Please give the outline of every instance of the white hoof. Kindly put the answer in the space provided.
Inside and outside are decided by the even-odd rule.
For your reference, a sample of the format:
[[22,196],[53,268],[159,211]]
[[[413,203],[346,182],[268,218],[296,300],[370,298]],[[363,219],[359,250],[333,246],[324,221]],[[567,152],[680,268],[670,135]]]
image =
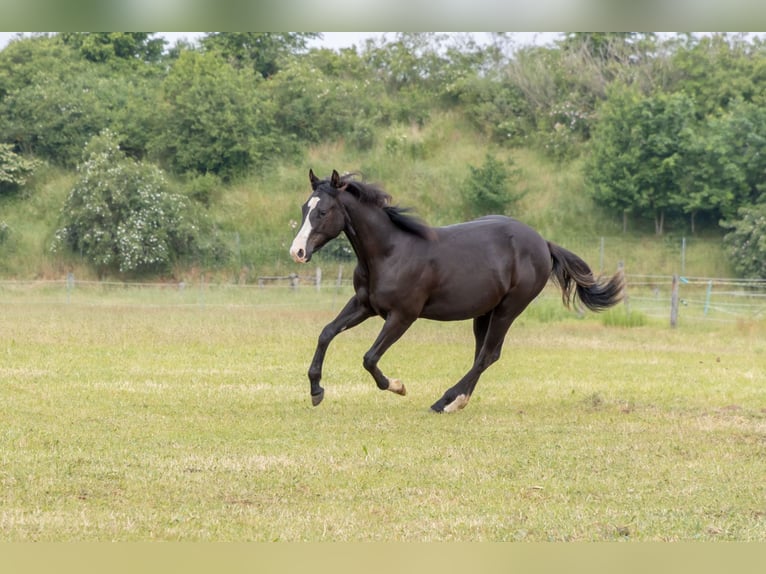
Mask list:
[[454,400],[452,402],[445,406],[443,412],[450,413],[456,412],[464,408],[468,403],[470,396],[463,394],[461,394]]
[[406,389],[402,382],[398,379],[389,379],[389,385],[387,390],[393,392],[402,396],[406,396]]

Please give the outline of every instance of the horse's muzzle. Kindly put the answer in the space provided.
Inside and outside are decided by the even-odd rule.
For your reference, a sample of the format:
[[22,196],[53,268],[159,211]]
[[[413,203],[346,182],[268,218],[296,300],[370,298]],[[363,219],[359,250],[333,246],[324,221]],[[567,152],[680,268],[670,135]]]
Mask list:
[[294,247],[290,249],[290,254],[293,260],[297,263],[306,263],[310,261],[311,257],[311,253],[303,248],[296,248]]

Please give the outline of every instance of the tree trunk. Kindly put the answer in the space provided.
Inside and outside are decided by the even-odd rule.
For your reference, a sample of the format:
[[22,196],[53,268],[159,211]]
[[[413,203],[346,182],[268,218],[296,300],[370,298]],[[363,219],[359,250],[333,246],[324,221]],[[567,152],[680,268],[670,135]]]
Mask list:
[[662,235],[664,227],[664,210],[660,210],[659,212],[655,214],[655,230],[657,235]]

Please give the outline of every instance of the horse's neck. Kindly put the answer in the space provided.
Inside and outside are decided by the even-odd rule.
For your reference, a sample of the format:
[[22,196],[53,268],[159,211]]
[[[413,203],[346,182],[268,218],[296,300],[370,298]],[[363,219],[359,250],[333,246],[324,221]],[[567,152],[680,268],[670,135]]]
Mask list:
[[381,259],[390,253],[395,243],[396,235],[402,233],[393,223],[385,212],[381,209],[373,206],[362,204],[355,200],[346,203],[345,207],[349,216],[349,224],[346,228],[346,234],[359,260],[363,265],[368,266]]

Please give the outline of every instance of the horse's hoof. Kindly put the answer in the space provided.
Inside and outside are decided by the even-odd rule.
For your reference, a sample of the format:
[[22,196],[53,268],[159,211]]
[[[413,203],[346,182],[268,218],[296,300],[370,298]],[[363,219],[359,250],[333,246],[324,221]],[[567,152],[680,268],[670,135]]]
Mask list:
[[398,379],[390,379],[389,382],[388,390],[392,392],[402,396],[406,396],[406,389],[403,383]]
[[312,405],[316,407],[317,406],[321,403],[324,397],[324,391],[322,388],[319,393],[315,395],[313,394],[311,395]]
[[471,395],[460,394],[448,403],[446,401],[449,399],[442,398],[431,406],[431,410],[437,413],[453,413],[463,409],[467,405]]
[[444,412],[451,413],[456,412],[463,409],[468,403],[471,395],[462,394],[459,395],[451,402],[444,407]]

